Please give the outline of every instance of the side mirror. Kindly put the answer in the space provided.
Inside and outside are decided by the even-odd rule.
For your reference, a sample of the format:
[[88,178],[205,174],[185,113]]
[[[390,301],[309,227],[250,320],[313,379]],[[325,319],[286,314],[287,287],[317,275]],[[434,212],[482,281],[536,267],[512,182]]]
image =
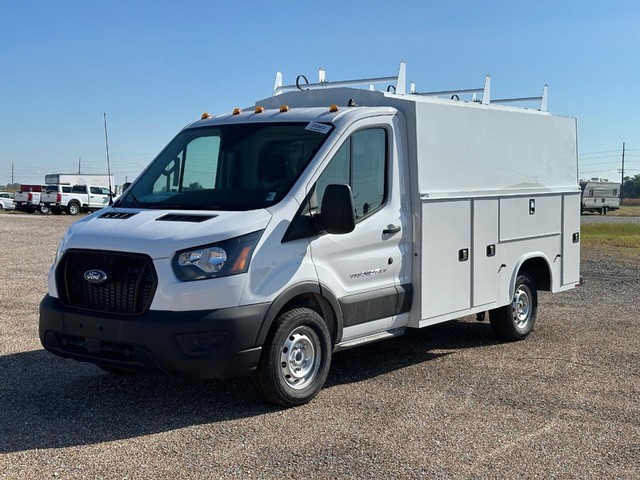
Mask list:
[[353,199],[350,186],[343,184],[331,184],[326,187],[322,201],[320,212],[320,223],[323,229],[332,234],[344,234],[349,233],[355,229],[355,216],[353,204]]

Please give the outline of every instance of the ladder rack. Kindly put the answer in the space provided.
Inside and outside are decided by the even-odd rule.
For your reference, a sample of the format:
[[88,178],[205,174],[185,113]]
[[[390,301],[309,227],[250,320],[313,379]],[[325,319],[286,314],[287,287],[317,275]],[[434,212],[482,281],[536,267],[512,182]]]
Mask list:
[[[281,72],[277,72],[273,92],[274,96],[288,91],[317,89],[353,86],[369,85],[369,89],[372,91],[375,84],[395,82],[395,86],[390,84],[396,94],[405,94],[406,88],[406,63],[401,60],[398,74],[397,76],[377,77],[350,80],[329,82],[326,78],[326,73],[324,69],[319,68],[319,79],[318,83],[309,83],[305,75],[298,75],[295,84],[289,85],[283,85],[282,76]],[[303,79],[306,83],[299,83]]]
[[[378,84],[387,83],[387,93],[399,95],[406,95],[406,63],[401,60],[397,76],[377,77],[338,81],[327,81],[326,72],[323,68],[318,69],[318,83],[309,83],[306,75],[298,75],[295,84],[283,85],[282,72],[277,72],[272,95],[276,96],[286,92],[298,90],[305,90],[368,85],[369,90],[375,90],[374,86]],[[507,104],[540,101],[539,111],[547,112],[548,94],[548,85],[544,84],[542,96],[519,97],[498,99],[492,100],[490,91],[491,83],[490,75],[486,75],[483,87],[478,88],[422,92],[416,91],[415,82],[410,83],[409,95],[432,97],[448,97],[452,100],[460,100],[460,95],[471,95],[471,101],[480,103],[484,105],[497,104]],[[482,95],[481,100],[476,99],[478,94]]]

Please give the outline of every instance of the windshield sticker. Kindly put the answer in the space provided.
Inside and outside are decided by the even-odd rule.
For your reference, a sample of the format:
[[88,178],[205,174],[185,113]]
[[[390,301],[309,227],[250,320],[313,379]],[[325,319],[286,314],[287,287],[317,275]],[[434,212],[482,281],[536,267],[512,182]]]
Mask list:
[[326,125],[321,123],[314,122],[310,122],[305,128],[305,129],[323,134],[328,134],[332,127],[330,125]]
[[267,196],[265,201],[270,202],[274,200],[276,196],[276,192],[270,192]]

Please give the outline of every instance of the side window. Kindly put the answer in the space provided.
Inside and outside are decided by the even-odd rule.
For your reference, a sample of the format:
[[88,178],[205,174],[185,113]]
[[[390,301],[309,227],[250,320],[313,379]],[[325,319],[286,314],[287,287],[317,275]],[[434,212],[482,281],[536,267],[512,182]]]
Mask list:
[[220,136],[203,136],[193,140],[174,158],[168,164],[153,186],[153,194],[161,193],[215,188],[219,157],[220,145]]
[[595,195],[593,195],[594,193],[592,189],[590,190],[589,191],[589,197],[593,197]]
[[186,156],[184,160],[182,186],[182,190],[189,190],[210,189],[215,188],[215,184],[219,157],[220,143],[220,137],[216,136],[206,136],[197,138],[188,144],[185,150]]
[[329,184],[348,184],[352,190],[356,220],[363,218],[374,212],[383,205],[385,198],[385,190],[386,180],[385,176],[387,151],[386,131],[382,128],[375,128],[360,131],[353,134],[346,140],[316,183],[317,206],[321,205],[325,189]]
[[102,194],[101,188],[100,187],[96,187],[92,186],[90,188],[90,193],[93,194]]
[[618,196],[618,191],[617,189],[613,189],[613,194],[611,194],[615,197]]

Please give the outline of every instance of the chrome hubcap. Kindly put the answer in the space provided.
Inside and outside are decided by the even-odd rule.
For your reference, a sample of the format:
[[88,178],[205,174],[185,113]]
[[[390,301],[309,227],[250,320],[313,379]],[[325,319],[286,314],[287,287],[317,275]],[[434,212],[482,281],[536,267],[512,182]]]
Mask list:
[[281,361],[282,373],[285,381],[291,388],[298,389],[302,389],[312,381],[319,370],[320,364],[320,344],[319,339],[315,332],[307,327],[299,327],[291,332],[283,346],[281,354]]

